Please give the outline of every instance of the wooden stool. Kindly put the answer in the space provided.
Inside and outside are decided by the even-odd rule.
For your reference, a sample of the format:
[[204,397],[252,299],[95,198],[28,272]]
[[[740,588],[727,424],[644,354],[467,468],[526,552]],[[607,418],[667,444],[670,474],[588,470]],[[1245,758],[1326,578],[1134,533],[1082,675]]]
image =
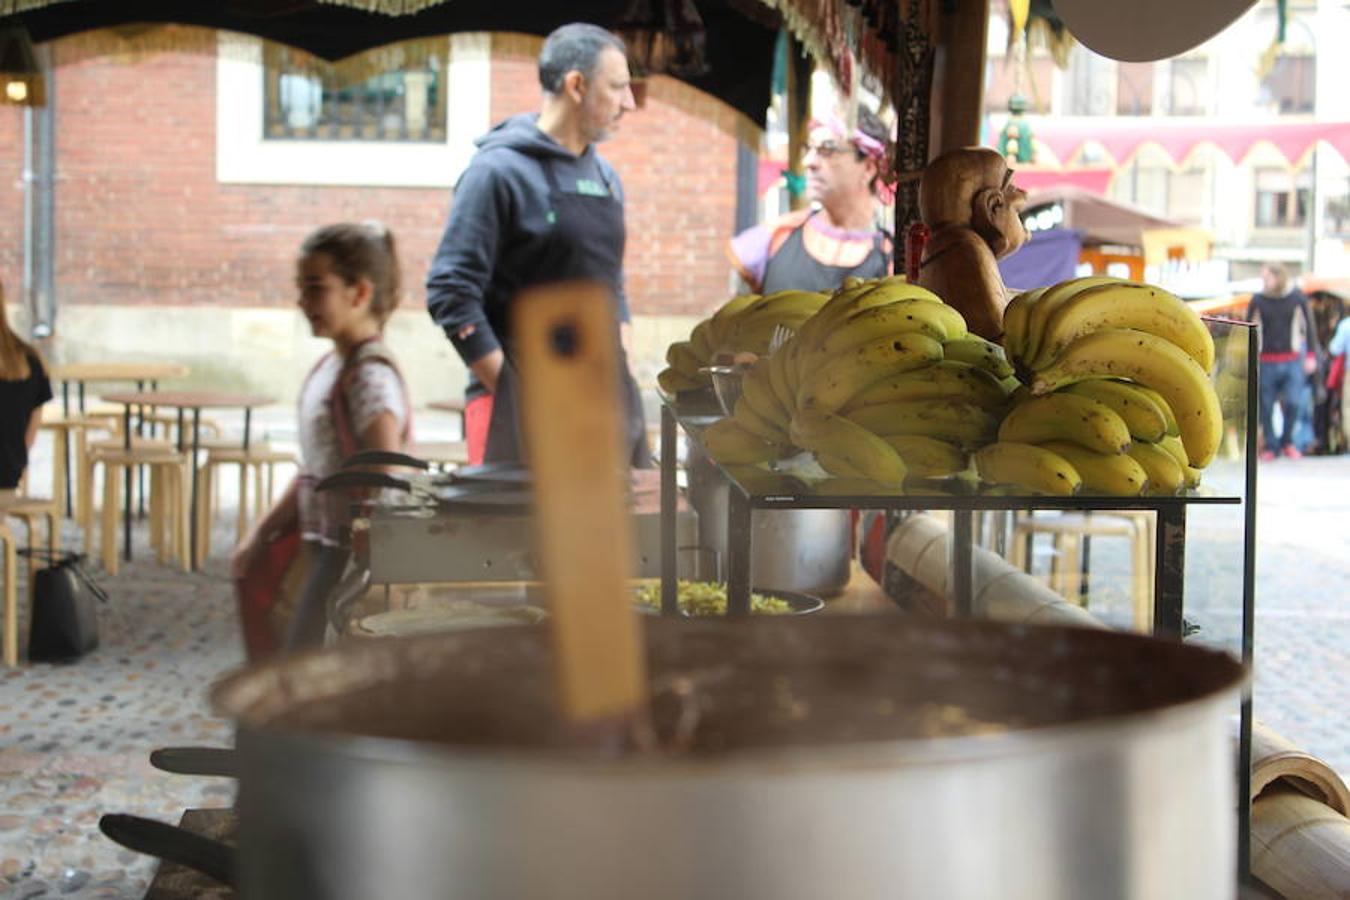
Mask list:
[[[89,552],[94,511],[94,491],[93,486],[96,464],[101,454],[122,452],[125,448],[123,438],[113,440],[86,441],[77,452],[79,465],[76,481],[76,521],[85,534],[85,553]],[[176,452],[175,446],[169,442],[156,439],[132,437],[132,449],[147,452]],[[137,481],[133,478],[133,491]]]
[[[59,509],[52,500],[26,497],[9,492],[0,492],[0,535],[0,541],[3,545],[4,563],[4,585],[3,657],[6,664],[12,667],[18,665],[17,582],[17,551],[16,540],[3,518],[20,518],[26,523],[28,547],[34,546],[38,519],[47,519],[47,547],[53,554],[59,547]],[[31,599],[34,589],[38,560],[30,555],[28,562],[28,590]]]
[[[126,469],[147,466],[151,472],[150,498],[150,542],[162,564],[176,558],[183,571],[189,571],[187,521],[186,456],[170,449],[134,446],[130,451],[120,447],[101,450],[91,455],[93,470],[100,465],[104,467],[104,482],[100,549],[103,566],[112,576],[118,572],[117,536],[118,520],[121,514],[121,476]],[[88,553],[92,542],[92,511],[85,529],[85,546]]]
[[[67,498],[67,480],[71,469],[67,466],[73,466],[73,471],[78,472],[82,463],[89,431],[105,431],[112,435],[120,434],[120,419],[116,425],[103,416],[74,415],[43,419],[40,423],[40,429],[51,433],[53,441],[53,456],[51,496],[58,509],[74,508],[73,497]],[[74,458],[71,462],[72,446],[74,450]],[[72,485],[71,495],[76,494]]]
[[1150,511],[1113,511],[1089,513],[1062,513],[1056,516],[1019,518],[1013,526],[1013,544],[1009,559],[1012,564],[1026,571],[1030,571],[1027,548],[1030,539],[1039,533],[1050,534],[1054,551],[1050,576],[1051,586],[1071,602],[1077,602],[1085,586],[1081,566],[1081,540],[1087,537],[1126,537],[1131,543],[1131,590],[1134,625],[1137,630],[1148,632],[1152,621],[1152,589],[1154,577],[1154,518]]
[[198,532],[196,565],[200,566],[209,555],[211,529],[210,524],[214,512],[215,490],[215,470],[221,466],[230,465],[238,466],[238,489],[239,496],[236,539],[241,541],[250,523],[248,477],[252,472],[254,480],[254,516],[261,516],[271,504],[273,494],[275,467],[279,465],[299,465],[294,453],[272,449],[266,442],[252,445],[246,450],[239,446],[212,448],[198,471]]

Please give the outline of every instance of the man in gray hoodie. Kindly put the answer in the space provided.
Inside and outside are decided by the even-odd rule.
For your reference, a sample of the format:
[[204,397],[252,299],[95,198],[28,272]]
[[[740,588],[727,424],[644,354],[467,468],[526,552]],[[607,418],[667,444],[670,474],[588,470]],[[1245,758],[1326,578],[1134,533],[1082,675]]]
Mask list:
[[[618,339],[630,319],[623,288],[624,215],[622,186],[613,168],[596,153],[594,144],[608,137],[624,113],[635,108],[624,44],[612,34],[594,25],[575,23],[560,27],[546,38],[539,59],[539,76],[544,95],[541,113],[511,116],[477,141],[478,150],[456,186],[449,219],[428,276],[428,309],[471,371],[465,414],[470,462],[520,460],[521,454],[509,311],[519,291],[534,284],[577,278],[599,279],[613,286]],[[634,465],[646,464],[646,440],[639,393],[624,357],[622,364],[630,452]]]

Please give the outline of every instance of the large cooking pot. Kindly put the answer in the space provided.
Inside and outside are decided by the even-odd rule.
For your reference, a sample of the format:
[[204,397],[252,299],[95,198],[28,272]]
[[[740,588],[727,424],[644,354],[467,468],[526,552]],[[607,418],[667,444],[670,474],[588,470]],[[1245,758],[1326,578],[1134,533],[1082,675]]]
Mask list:
[[[842,589],[849,581],[852,546],[852,525],[849,511],[840,509],[753,509],[751,513],[751,584],[764,589],[816,594],[832,594]],[[712,551],[710,567],[701,570],[698,577],[708,580],[724,580],[726,555],[728,551],[728,508],[730,487],[725,477],[697,446],[691,446],[686,466],[689,502],[698,513],[700,545]]]
[[602,756],[571,748],[554,727],[549,632],[536,626],[363,642],[274,662],[230,676],[213,690],[214,705],[238,721],[241,888],[249,898],[645,898],[833,898],[1216,898],[1231,899],[1236,891],[1236,805],[1233,751],[1227,722],[1245,671],[1227,654],[1119,632],[877,617],[768,617],[745,622],[645,620],[655,728],[665,752]]

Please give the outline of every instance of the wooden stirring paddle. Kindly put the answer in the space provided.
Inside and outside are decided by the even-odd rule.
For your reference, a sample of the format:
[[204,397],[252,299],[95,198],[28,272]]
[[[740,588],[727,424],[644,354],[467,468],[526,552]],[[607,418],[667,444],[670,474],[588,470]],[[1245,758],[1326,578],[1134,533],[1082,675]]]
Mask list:
[[609,287],[597,282],[569,282],[532,289],[519,297],[513,322],[520,376],[521,419],[534,480],[534,516],[537,550],[550,605],[559,706],[571,740],[618,749],[625,739],[646,734],[647,710],[645,659],[629,579],[633,557],[625,490],[629,469],[621,444],[621,393],[616,327]]

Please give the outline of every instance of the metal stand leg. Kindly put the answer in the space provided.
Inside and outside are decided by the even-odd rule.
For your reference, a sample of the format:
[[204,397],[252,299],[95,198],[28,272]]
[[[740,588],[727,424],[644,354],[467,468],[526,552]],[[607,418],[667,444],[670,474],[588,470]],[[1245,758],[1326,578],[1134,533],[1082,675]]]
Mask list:
[[197,459],[199,447],[199,428],[201,409],[193,407],[192,434],[192,451],[189,460],[191,471],[191,483],[189,513],[189,531],[190,537],[189,550],[192,569],[197,569],[197,555],[198,533],[197,527],[198,485],[198,474]]
[[[143,466],[136,466],[138,491],[137,514],[139,518],[145,518],[145,474]],[[145,409],[141,406],[137,424],[137,436],[143,436],[145,424],[144,417]],[[144,392],[144,381],[137,381],[137,392]],[[153,438],[153,425],[151,425],[151,435]]]
[[663,403],[661,415],[660,460],[661,473],[660,492],[661,540],[661,610],[663,615],[672,616],[678,615],[676,508],[677,504],[676,465],[676,420],[672,410]]
[[[1243,663],[1252,671],[1254,656],[1257,470],[1256,461],[1258,457],[1256,428],[1252,420],[1251,411],[1259,408],[1259,368],[1249,363],[1247,406],[1244,511],[1244,560],[1241,650]],[[1251,685],[1245,689],[1240,709],[1238,776],[1239,823],[1238,846],[1238,883],[1251,882],[1251,804],[1252,710]],[[1248,331],[1248,361],[1256,360],[1259,352],[1256,329]]]
[[954,616],[968,617],[973,615],[973,511],[966,509],[952,511],[953,527],[949,550],[950,572],[949,582],[950,586],[949,595]]
[[727,615],[732,616],[750,615],[750,587],[751,518],[752,510],[748,498],[737,485],[732,484],[728,492],[728,525],[727,536],[728,558],[728,598]]
[[1156,555],[1154,610],[1154,635],[1178,638],[1182,637],[1186,524],[1186,509],[1181,503],[1159,508],[1155,551]]
[[[124,559],[128,561],[132,560],[132,486],[134,466],[128,464],[124,469]],[[129,403],[124,410],[124,447],[129,456],[132,447],[131,426],[131,412],[132,408]]]

